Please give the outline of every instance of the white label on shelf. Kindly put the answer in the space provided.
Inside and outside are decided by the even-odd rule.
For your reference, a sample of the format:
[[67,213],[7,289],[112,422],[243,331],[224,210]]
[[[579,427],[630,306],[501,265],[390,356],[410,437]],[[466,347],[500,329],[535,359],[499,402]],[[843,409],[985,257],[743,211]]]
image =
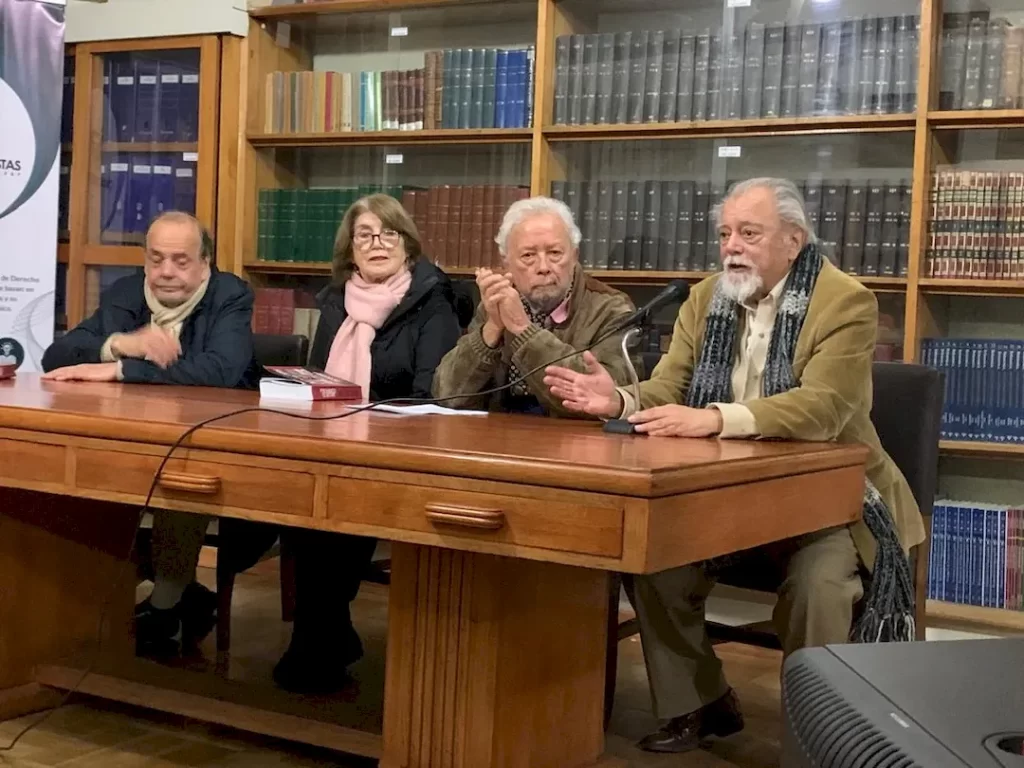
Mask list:
[[144,165],[138,164],[132,166],[133,173],[144,174],[149,174],[153,171],[150,165]]
[[408,35],[408,27],[403,26],[401,27],[392,27],[390,33],[392,37],[404,37]]
[[727,146],[720,146],[718,149],[718,158],[736,158],[741,156],[741,145],[729,145]]
[[727,7],[731,8],[746,7],[751,7],[751,0],[727,0]]
[[192,152],[184,152],[181,159],[185,162],[198,162],[198,153]]
[[191,168],[176,168],[175,171],[175,176],[179,178],[192,178],[193,172]]
[[139,79],[140,84],[147,85],[153,85],[157,84],[157,75],[141,75]]
[[182,82],[188,84],[197,84],[199,81],[199,74],[186,74],[182,76]]
[[161,75],[161,83],[179,83],[180,79],[180,75],[176,73],[172,74],[165,74]]
[[134,76],[117,76],[116,81],[117,85],[125,86],[129,86],[134,85]]
[[404,162],[404,158],[402,154],[387,154],[385,157],[385,164],[401,164]]
[[172,170],[171,166],[163,165],[155,165],[153,168],[153,173],[157,175],[172,175]]
[[130,164],[126,163],[115,162],[110,165],[111,172],[128,172]]

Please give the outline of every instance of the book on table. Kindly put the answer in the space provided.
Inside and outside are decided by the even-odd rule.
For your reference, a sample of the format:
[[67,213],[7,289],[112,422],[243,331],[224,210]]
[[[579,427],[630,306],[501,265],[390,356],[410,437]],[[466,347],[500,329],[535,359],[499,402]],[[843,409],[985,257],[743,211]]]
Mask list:
[[299,366],[266,366],[265,370],[272,375],[262,377],[260,383],[260,398],[300,401],[337,400],[362,402],[361,388],[353,383],[326,373]]

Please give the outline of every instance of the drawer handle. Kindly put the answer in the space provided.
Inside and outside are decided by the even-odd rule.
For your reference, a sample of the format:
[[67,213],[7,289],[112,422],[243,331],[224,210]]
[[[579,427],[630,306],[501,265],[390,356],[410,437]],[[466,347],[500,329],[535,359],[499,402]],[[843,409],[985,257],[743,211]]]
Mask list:
[[499,509],[483,509],[462,507],[440,504],[430,504],[425,507],[427,519],[436,524],[473,528],[483,530],[499,530],[505,525],[505,514]]
[[168,490],[208,495],[216,495],[221,489],[221,479],[215,476],[197,475],[164,471],[161,474],[158,482],[161,488]]

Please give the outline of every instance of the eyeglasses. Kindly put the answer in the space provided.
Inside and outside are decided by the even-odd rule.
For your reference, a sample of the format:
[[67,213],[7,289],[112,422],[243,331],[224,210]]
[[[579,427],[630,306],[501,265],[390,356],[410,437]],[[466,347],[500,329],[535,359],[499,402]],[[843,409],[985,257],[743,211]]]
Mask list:
[[372,245],[374,238],[378,239],[383,247],[390,250],[396,247],[401,239],[401,234],[394,230],[386,229],[379,233],[364,231],[356,232],[353,238],[354,244],[362,249],[369,249]]

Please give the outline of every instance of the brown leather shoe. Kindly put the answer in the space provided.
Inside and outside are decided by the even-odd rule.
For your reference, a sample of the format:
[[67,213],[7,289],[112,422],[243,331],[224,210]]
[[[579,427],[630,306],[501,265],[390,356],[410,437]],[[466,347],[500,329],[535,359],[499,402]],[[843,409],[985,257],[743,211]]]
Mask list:
[[649,735],[639,742],[638,747],[648,752],[681,753],[696,749],[702,741],[712,736],[725,737],[743,730],[744,722],[734,690],[730,689],[722,697],[694,712],[674,718],[656,732]]

